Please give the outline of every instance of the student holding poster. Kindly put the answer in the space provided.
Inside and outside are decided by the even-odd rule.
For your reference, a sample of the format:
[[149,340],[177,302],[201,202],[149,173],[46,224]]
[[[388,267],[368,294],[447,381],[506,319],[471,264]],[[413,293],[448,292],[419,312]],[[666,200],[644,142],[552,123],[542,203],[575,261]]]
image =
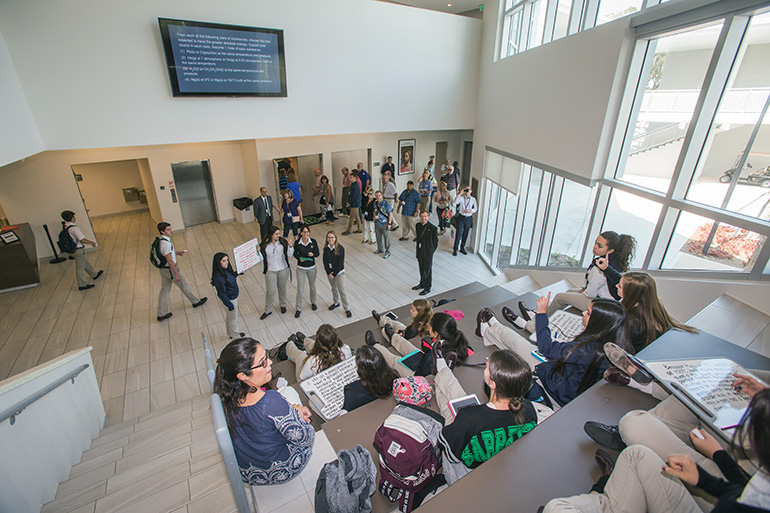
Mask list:
[[212,265],[212,275],[211,284],[215,287],[217,294],[224,306],[228,309],[226,326],[228,335],[231,340],[237,338],[244,337],[245,333],[239,332],[238,327],[238,309],[237,309],[239,290],[237,283],[237,273],[234,271],[227,254],[219,252],[215,254]]

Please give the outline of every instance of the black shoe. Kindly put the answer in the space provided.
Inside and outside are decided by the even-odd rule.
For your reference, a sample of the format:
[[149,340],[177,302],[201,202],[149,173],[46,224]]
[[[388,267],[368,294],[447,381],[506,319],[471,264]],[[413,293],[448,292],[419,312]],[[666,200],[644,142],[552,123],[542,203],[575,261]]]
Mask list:
[[288,356],[286,351],[286,347],[289,342],[290,341],[287,341],[280,345],[275,351],[275,356],[271,358],[278,361],[284,361],[288,360]]
[[365,333],[365,341],[366,345],[370,346],[374,346],[376,344],[376,340],[374,334],[372,330],[367,330]]
[[205,298],[201,298],[198,302],[193,304],[193,308],[196,308],[203,305],[207,302],[207,297],[203,297]]
[[260,320],[264,320],[269,316],[270,316],[272,312],[265,312],[260,316]]
[[414,239],[413,237],[413,242],[416,242],[417,240],[416,236]]
[[341,305],[338,303],[334,303],[328,307],[329,310],[333,310],[339,307]]
[[371,314],[374,319],[378,324],[379,326],[381,316],[376,310],[372,310]]
[[296,343],[298,348],[301,348],[301,350],[305,350],[304,341],[306,337],[303,333],[298,331],[294,335],[295,339],[295,343]]
[[491,320],[491,319],[495,317],[494,313],[491,309],[487,308],[482,308],[477,314],[475,335],[480,338],[482,338],[481,328],[481,324],[484,323],[488,324]]
[[295,318],[299,318],[301,314],[301,311],[299,310],[298,309],[295,313]]
[[384,329],[385,335],[388,341],[390,342],[392,338],[392,337],[395,333],[395,330],[392,325],[388,324],[386,324],[383,329]]
[[93,288],[96,286],[93,284],[88,284],[88,285],[81,287],[77,288],[81,291]]
[[648,385],[652,382],[653,378],[643,367],[642,363],[635,357],[629,354],[620,347],[613,343],[609,342],[604,345],[604,352],[609,361],[616,367],[628,374],[632,380],[641,385]]
[[351,232],[349,231],[343,231],[341,234],[341,235],[346,236],[346,235],[350,235]]
[[521,301],[518,302],[518,307],[522,317],[523,317],[525,321],[529,321],[534,319],[533,318],[532,311],[526,307],[524,303]]
[[518,329],[526,329],[526,324],[525,320],[521,317],[516,315],[511,309],[506,306],[502,307],[502,314],[503,318],[514,326]]
[[617,451],[621,451],[626,448],[626,446],[621,437],[617,426],[612,426],[593,421],[589,421],[584,424],[584,431],[594,441],[604,447]]
[[316,311],[317,309],[317,305],[314,303],[312,303],[311,306],[311,310]]
[[241,338],[245,337],[246,335],[246,333],[242,332],[239,333],[239,334]]
[[408,237],[401,237],[397,240],[402,241],[407,241],[408,239]]
[[420,296],[424,296],[430,293],[432,291],[428,288],[427,288],[423,290],[419,293]]
[[159,322],[162,321],[169,319],[173,314],[174,313],[169,312],[168,313],[162,316],[158,316],[157,319]]
[[105,272],[103,270],[99,270],[96,275],[91,279],[96,280]]
[[391,230],[392,232],[397,230],[401,227],[397,226],[396,227],[392,227]]
[[352,318],[352,312],[350,310],[346,310],[345,313],[347,317],[348,318]]
[[286,307],[280,307],[281,314],[285,314],[287,310]]
[[453,251],[452,254],[452,256],[457,256],[457,251]]
[[595,460],[600,469],[602,477],[611,475],[615,465],[615,461],[610,454],[602,449],[597,449],[595,456]]
[[418,284],[418,285],[412,287],[411,289],[414,290],[418,290],[422,288],[422,285]]
[[459,252],[464,255],[467,255],[467,253],[465,249],[463,248],[464,249],[460,249]]

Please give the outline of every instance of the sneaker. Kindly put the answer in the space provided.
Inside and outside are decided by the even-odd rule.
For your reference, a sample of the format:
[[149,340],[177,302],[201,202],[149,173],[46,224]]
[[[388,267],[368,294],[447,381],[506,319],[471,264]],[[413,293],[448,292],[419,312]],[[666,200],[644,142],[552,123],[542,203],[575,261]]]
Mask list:
[[192,305],[194,309],[195,308],[199,307],[203,305],[207,302],[207,297],[203,297],[197,302]]
[[651,383],[653,378],[643,367],[640,361],[634,357],[630,355],[620,347],[613,343],[609,342],[604,345],[604,352],[608,359],[613,365],[626,373],[637,383],[641,385],[647,385]]
[[159,322],[162,321],[169,319],[173,314],[174,313],[169,312],[168,313],[162,316],[158,316],[157,319]]
[[390,252],[386,252],[383,256],[384,259],[388,259],[391,255],[390,256]]

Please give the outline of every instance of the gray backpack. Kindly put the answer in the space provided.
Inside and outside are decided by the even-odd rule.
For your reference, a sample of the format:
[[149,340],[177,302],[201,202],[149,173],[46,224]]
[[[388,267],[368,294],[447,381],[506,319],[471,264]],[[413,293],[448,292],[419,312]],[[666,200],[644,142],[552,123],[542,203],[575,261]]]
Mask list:
[[359,444],[350,451],[344,449],[339,451],[337,460],[325,464],[320,473],[317,481],[315,493],[315,513],[368,513],[372,512],[371,497],[376,488],[376,468],[369,452]]

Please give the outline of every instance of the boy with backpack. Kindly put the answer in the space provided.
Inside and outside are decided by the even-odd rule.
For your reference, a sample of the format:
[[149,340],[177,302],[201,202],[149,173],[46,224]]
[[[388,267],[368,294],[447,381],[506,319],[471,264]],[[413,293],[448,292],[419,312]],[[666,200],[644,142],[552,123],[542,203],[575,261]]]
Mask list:
[[66,209],[60,214],[63,220],[62,224],[63,228],[59,235],[58,244],[60,251],[73,255],[76,263],[76,277],[80,291],[94,288],[95,284],[88,284],[86,274],[96,281],[103,273],[103,269],[95,273],[85,254],[84,244],[88,244],[95,248],[96,243],[86,238],[82,231],[75,223],[75,213]]
[[176,284],[191,303],[194,309],[206,303],[207,297],[200,299],[193,294],[187,281],[177,266],[177,257],[185,254],[188,250],[175,251],[170,237],[173,233],[170,223],[162,222],[157,225],[160,236],[156,238],[151,247],[150,256],[151,263],[158,269],[162,280],[162,285],[159,297],[157,313],[157,320],[162,321],[171,317],[172,313],[167,311],[168,297],[172,284]]

